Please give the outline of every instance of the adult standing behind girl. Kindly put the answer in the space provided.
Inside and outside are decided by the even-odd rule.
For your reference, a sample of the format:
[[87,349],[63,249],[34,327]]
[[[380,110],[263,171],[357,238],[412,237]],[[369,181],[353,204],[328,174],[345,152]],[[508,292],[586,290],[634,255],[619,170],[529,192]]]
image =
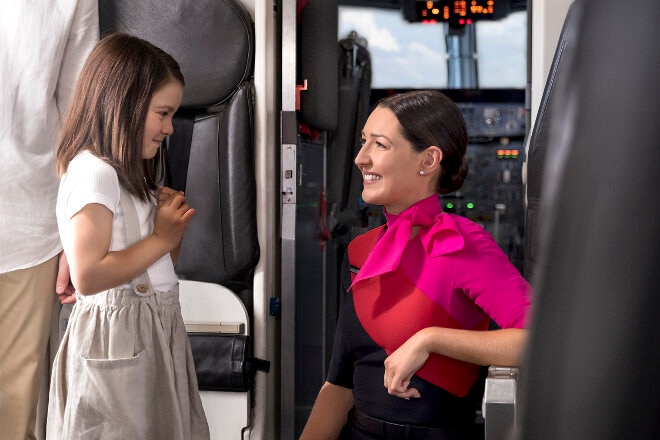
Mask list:
[[87,56],[99,39],[98,0],[31,0],[29,1],[0,1],[0,331],[0,440],[40,439],[44,436],[50,368],[59,340],[60,303],[67,304],[74,302],[73,290],[69,285],[69,273],[57,228],[55,209],[58,181],[54,166],[54,151],[60,129],[60,124],[70,100],[80,70]]
[[[342,285],[347,293],[342,301],[327,381],[322,387],[300,439],[361,439],[412,438],[417,440],[466,438],[475,416],[473,405],[465,396],[477,379],[479,365],[513,366],[519,364],[526,337],[525,320],[530,304],[530,287],[484,228],[463,217],[442,212],[438,195],[455,191],[460,188],[467,173],[467,129],[460,111],[452,101],[438,91],[415,91],[384,98],[379,101],[364,126],[361,149],[354,162],[363,174],[364,187],[362,197],[366,203],[383,205],[387,223],[354,239],[348,246],[349,265],[345,258]],[[492,318],[502,329],[487,331]]]
[[61,135],[55,161],[61,178],[57,204],[58,226],[78,296],[53,366],[47,428],[47,439],[104,438],[193,440],[209,438],[209,431],[199,395],[192,356],[178,301],[178,281],[173,267],[186,226],[194,214],[182,193],[157,185],[161,167],[158,153],[163,140],[173,132],[172,119],[181,102],[184,80],[177,62],[168,54],[144,40],[124,34],[114,34],[102,39],[89,56],[81,72]]

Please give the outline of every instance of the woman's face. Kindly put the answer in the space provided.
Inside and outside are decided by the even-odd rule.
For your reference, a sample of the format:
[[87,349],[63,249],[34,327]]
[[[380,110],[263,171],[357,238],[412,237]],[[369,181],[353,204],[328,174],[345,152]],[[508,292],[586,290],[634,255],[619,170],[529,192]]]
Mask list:
[[354,161],[362,173],[364,186],[362,196],[365,202],[370,204],[383,205],[389,213],[397,214],[419,201],[434,193],[427,177],[420,176],[419,172],[424,169],[426,152],[418,152],[414,151],[410,142],[405,139],[401,132],[401,127],[398,120],[393,112],[387,108],[377,107],[371,114],[365,124],[361,140],[362,146]]
[[179,107],[182,99],[183,87],[179,81],[172,79],[157,91],[153,95],[148,108],[144,129],[143,138],[142,159],[150,159],[155,156],[165,137],[170,136],[174,131],[172,123],[172,119],[173,115]]

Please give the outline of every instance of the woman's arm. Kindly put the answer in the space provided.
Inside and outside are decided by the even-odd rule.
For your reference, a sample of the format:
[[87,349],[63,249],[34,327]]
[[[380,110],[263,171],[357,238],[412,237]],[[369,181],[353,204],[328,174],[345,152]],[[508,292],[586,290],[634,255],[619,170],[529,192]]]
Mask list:
[[463,361],[481,365],[516,366],[520,363],[527,337],[527,330],[514,328],[485,331],[478,331],[437,327],[430,327],[421,330],[411,337],[385,360],[385,377],[389,380],[387,385],[389,393],[402,397],[419,397],[417,390],[407,388],[412,376],[426,361],[430,353],[434,353]]
[[353,405],[353,399],[352,390],[344,387],[325,382],[321,389],[313,407],[304,429],[299,440],[336,440],[347,421],[347,415]]
[[178,246],[188,223],[194,214],[194,210],[188,207],[183,196],[177,194],[158,204],[154,229],[151,235],[121,251],[109,251],[111,241],[113,216],[112,212],[103,205],[93,203],[86,205],[72,217],[70,225],[73,239],[72,250],[68,257],[72,281],[78,292],[85,295],[99,292],[125,283],[142,273],[164,255]]

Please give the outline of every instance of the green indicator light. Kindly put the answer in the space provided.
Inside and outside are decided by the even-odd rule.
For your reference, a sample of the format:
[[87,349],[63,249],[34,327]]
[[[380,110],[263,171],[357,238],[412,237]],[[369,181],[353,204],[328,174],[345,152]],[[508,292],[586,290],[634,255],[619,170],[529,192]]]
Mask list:
[[472,209],[474,208],[474,204],[470,202],[471,203],[467,203],[466,206],[468,209]]
[[452,209],[454,207],[453,203],[447,203],[446,206],[447,209]]

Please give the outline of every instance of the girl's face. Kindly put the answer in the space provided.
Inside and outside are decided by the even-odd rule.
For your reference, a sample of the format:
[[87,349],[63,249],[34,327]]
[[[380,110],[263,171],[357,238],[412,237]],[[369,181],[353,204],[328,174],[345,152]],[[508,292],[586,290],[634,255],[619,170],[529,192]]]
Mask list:
[[419,171],[424,169],[426,153],[414,151],[410,142],[406,140],[401,133],[402,129],[394,113],[387,108],[377,107],[370,115],[363,129],[361,142],[362,146],[354,161],[362,173],[364,186],[362,196],[365,202],[370,204],[383,205],[390,214],[397,214],[419,201],[434,193],[427,180],[420,176]]
[[173,79],[166,84],[154,93],[150,102],[145,122],[143,137],[142,159],[150,159],[154,157],[166,136],[170,136],[173,132],[172,117],[179,107],[182,99],[183,87],[179,81]]

